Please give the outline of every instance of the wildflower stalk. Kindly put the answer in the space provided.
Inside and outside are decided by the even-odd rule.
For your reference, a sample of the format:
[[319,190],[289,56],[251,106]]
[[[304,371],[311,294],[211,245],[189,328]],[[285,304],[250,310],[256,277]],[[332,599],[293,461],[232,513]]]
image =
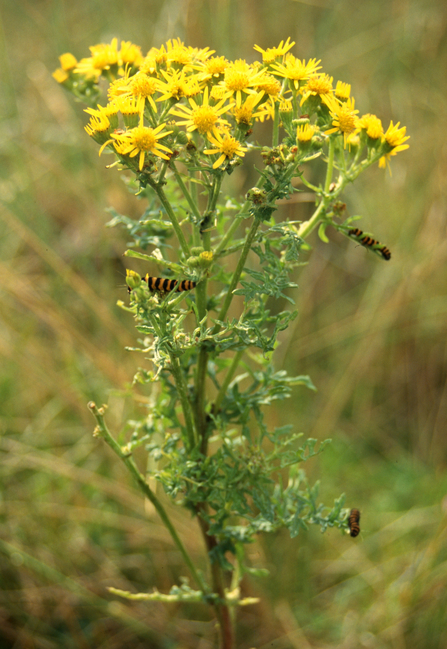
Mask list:
[[[348,529],[343,495],[330,508],[317,503],[317,488],[303,483],[301,463],[320,452],[311,438],[302,444],[292,425],[270,429],[263,416],[264,407],[290,396],[292,384],[314,388],[308,376],[290,377],[274,368],[270,360],[279,335],[297,314],[284,306],[297,288],[291,277],[307,248],[302,243],[318,225],[320,238],[329,244],[325,229],[330,226],[387,260],[392,256],[387,247],[352,225],[339,198],[344,187],[374,162],[385,168],[393,156],[408,147],[405,128],[391,123],[385,132],[379,119],[369,113],[359,117],[347,83],[332,87],[332,77],[321,72],[318,60],[301,61],[292,55],[290,38],[262,53],[262,63],[251,65],[242,60],[230,62],[206,49],[188,48],[176,38],[161,48],[151,48],[145,58],[137,45],[113,42],[93,47],[92,56],[78,63],[72,55],[64,54],[54,78],[90,106],[100,93],[98,74],[109,81],[109,104],[87,109],[91,119],[85,130],[102,149],[107,147],[116,153],[116,163],[133,174],[151,203],[138,222],[117,214],[112,224],[121,224],[143,250],[153,247],[152,254],[130,250],[127,255],[159,266],[170,276],[156,277],[128,270],[129,306],[122,306],[135,317],[139,333],[143,333],[142,350],[156,371],[140,370],[138,380],[148,390],[154,380],[162,383],[152,401],[150,416],[132,420],[133,437],[121,448],[104,424],[104,410],[89,403],[97,422],[96,432],[111,446],[155,508],[180,551],[200,591],[194,591],[187,585],[173,586],[170,593],[132,594],[114,589],[115,594],[132,599],[208,603],[216,613],[222,649],[234,649],[236,607],[245,603],[240,596],[240,581],[249,568],[244,568],[244,547],[262,531],[287,527],[293,536],[311,524]],[[143,445],[154,459],[152,475],[174,501],[180,494],[184,505],[196,515],[207,550],[210,586],[195,568],[172,523],[132,458],[133,447]],[[264,160],[256,184],[239,203],[231,224],[222,192],[222,181],[244,161],[257,121],[272,123],[271,146],[255,145]],[[297,221],[283,221],[278,205],[296,191],[291,181],[298,176],[315,197],[316,208],[310,219],[297,226]],[[327,162],[324,183],[306,181],[303,170],[318,157]],[[227,317],[235,294],[244,298],[241,313]],[[238,261],[232,273],[222,262],[228,252],[238,252]],[[237,235],[243,219],[252,218],[245,239]],[[246,351],[248,374],[237,374]],[[201,212],[201,193],[207,194],[206,208]],[[257,265],[250,269],[250,252],[256,255]],[[169,240],[173,230],[178,242],[177,249]],[[270,302],[276,298],[278,307],[271,313]],[[226,230],[217,222],[222,214]],[[336,168],[339,180],[331,182]]]

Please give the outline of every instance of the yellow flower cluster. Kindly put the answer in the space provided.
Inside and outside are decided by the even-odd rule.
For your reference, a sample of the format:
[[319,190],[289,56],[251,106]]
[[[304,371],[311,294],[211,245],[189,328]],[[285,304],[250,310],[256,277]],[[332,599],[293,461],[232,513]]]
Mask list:
[[170,40],[159,48],[151,48],[144,57],[139,47],[129,42],[120,42],[115,38],[108,44],[99,44],[90,48],[91,56],[77,61],[71,53],[60,56],[61,66],[53,75],[57,81],[88,102],[99,91],[98,80],[103,76],[109,83],[107,105],[87,109],[91,119],[85,128],[88,134],[101,145],[100,153],[107,147],[116,154],[118,162],[138,172],[155,170],[157,158],[168,161],[186,151],[189,156],[200,156],[200,163],[212,169],[229,169],[249,150],[248,140],[256,123],[271,119],[278,124],[280,115],[289,146],[310,148],[315,137],[320,143],[338,137],[345,148],[363,145],[381,152],[380,165],[385,167],[391,156],[408,147],[405,127],[391,124],[385,132],[379,118],[370,114],[359,117],[349,84],[339,81],[334,88],[333,78],[321,71],[320,61],[312,58],[308,61],[297,59],[290,51],[295,44],[289,39],[270,49],[255,48],[262,56],[262,62],[248,63],[244,60],[229,61],[208,48],[201,49],[186,46],[180,39]]

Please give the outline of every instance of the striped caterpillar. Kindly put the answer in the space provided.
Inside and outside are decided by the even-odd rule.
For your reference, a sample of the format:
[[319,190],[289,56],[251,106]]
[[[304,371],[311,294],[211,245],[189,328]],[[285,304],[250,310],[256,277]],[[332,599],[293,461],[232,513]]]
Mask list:
[[391,257],[391,253],[389,249],[385,246],[370,236],[366,234],[361,230],[357,228],[350,228],[348,231],[348,235],[356,239],[363,246],[372,248],[378,252],[388,261]]
[[[148,284],[149,290],[164,293],[169,293],[175,289],[178,292],[188,291],[194,289],[196,286],[196,282],[189,280],[178,281],[174,279],[152,277],[147,274],[141,279]],[[130,287],[128,287],[128,292],[131,293]]]
[[349,515],[348,520],[348,524],[350,532],[350,537],[357,537],[360,532],[359,519],[360,521],[360,511],[357,509],[352,509]]

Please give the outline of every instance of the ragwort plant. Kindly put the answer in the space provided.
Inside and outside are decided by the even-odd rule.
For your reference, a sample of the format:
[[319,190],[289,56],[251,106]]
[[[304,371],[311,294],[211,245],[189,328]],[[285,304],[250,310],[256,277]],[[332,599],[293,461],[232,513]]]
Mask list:
[[[318,483],[310,487],[300,464],[321,451],[329,439],[317,446],[315,439],[303,440],[294,423],[270,429],[264,418],[264,407],[290,396],[293,385],[315,389],[308,376],[290,376],[273,368],[272,357],[279,335],[298,314],[282,306],[293,303],[291,273],[301,264],[300,253],[309,249],[306,239],[316,227],[324,242],[328,226],[366,246],[382,259],[389,260],[392,253],[370,235],[352,226],[340,197],[345,186],[376,162],[385,169],[394,155],[408,147],[405,128],[391,122],[386,132],[374,114],[359,116],[348,85],[322,72],[319,60],[299,60],[290,51],[295,44],[288,39],[267,51],[255,46],[263,62],[230,61],[208,49],[189,48],[176,38],[144,55],[134,43],[113,41],[91,47],[91,56],[77,61],[72,54],[62,54],[55,79],[88,105],[87,133],[100,146],[99,155],[112,154],[111,166],[130,171],[129,187],[147,204],[138,222],[115,212],[110,225],[122,225],[133,240],[125,254],[158,267],[160,278],[127,270],[129,305],[118,304],[134,317],[146,363],[137,373],[133,383],[145,386],[150,393],[147,409],[138,421],[128,422],[117,442],[104,421],[105,407],[88,404],[97,422],[95,433],[106,441],[125,464],[162,519],[188,566],[194,585],[186,580],[166,594],[157,592],[133,594],[110,589],[123,597],[163,601],[205,602],[212,606],[219,623],[221,646],[228,649],[234,645],[234,608],[257,600],[240,597],[240,581],[245,573],[258,573],[244,562],[244,548],[257,534],[287,527],[292,537],[312,524],[348,530],[348,513],[341,495],[330,508],[318,503]],[[169,498],[187,508],[197,520],[208,552],[209,575],[205,577],[196,568],[160,500],[133,459],[134,450],[143,445],[152,460],[151,476],[160,482]],[[248,152],[258,152],[258,183],[240,200],[222,195],[223,180],[245,163]],[[315,213],[305,222],[276,220],[277,202],[291,197],[301,185],[315,194]],[[305,176],[306,166],[318,159],[326,165],[321,184],[311,184]],[[271,122],[271,145],[262,145],[255,140],[258,122]],[[231,253],[237,253],[237,267],[225,263]],[[93,107],[106,87],[108,101]],[[279,300],[280,311],[272,314],[273,299]]]

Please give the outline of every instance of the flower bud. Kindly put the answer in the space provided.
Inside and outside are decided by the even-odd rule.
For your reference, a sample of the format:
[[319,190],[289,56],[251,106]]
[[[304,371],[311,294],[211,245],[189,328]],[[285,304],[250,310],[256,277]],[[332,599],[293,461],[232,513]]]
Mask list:
[[247,200],[251,200],[254,204],[259,205],[265,203],[267,196],[266,191],[260,188],[254,187],[247,192],[246,196]]
[[139,287],[141,283],[141,278],[139,274],[134,271],[127,269],[126,270],[126,283],[130,290],[132,290]]
[[198,256],[191,256],[186,260],[186,264],[191,268],[196,268],[200,266],[200,260]]
[[[178,129],[178,127],[177,126],[176,139],[179,144],[187,145],[189,143],[190,139],[190,138],[186,132],[182,130]],[[170,127],[171,129],[171,124]]]
[[214,257],[214,255],[212,251],[204,251],[199,255],[200,265],[202,268],[206,268],[212,265]]
[[192,247],[191,250],[192,255],[200,255],[204,250],[203,246],[195,246],[197,247]]

